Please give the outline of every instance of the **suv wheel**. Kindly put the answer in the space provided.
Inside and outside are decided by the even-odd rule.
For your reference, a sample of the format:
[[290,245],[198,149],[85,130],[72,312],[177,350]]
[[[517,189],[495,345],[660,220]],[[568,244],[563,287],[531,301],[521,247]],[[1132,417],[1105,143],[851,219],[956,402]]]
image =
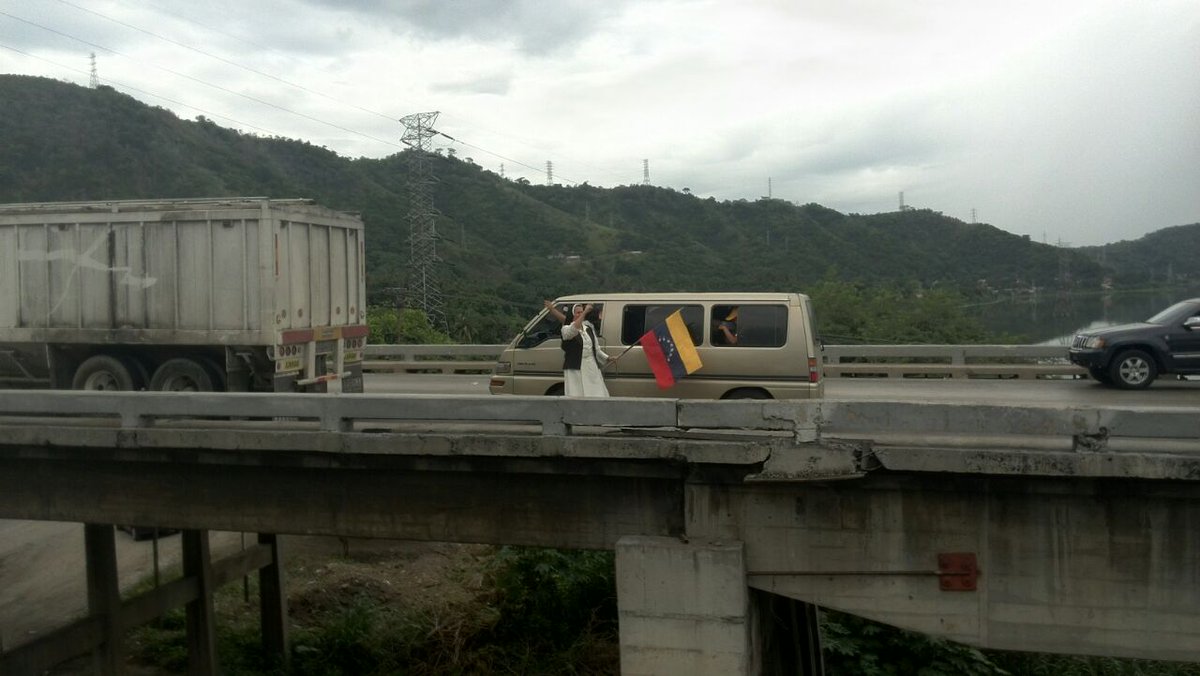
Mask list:
[[1138,350],[1131,350],[1120,353],[1110,366],[1109,375],[1115,385],[1124,389],[1142,389],[1148,387],[1157,376],[1157,369],[1154,359],[1145,352]]

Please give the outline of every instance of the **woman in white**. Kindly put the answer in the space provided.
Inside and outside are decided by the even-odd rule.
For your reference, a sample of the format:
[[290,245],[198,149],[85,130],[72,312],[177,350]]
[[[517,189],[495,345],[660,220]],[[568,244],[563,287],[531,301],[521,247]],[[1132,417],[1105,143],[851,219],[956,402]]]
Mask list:
[[[572,307],[573,320],[562,327],[562,337],[564,342],[579,340],[581,344],[575,344],[575,349],[582,348],[579,353],[579,366],[574,368],[573,359],[568,358],[564,367],[565,396],[582,397],[609,397],[603,378],[602,367],[614,360],[599,347],[592,319],[600,321],[602,312],[597,311],[593,314],[593,305],[584,306],[577,304]],[[568,350],[569,354],[575,350]]]

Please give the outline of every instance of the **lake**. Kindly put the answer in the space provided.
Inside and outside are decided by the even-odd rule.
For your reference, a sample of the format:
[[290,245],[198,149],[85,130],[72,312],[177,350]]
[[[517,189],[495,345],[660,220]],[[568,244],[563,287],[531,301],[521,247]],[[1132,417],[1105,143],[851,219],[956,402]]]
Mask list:
[[965,306],[966,311],[980,321],[989,331],[1014,337],[1018,343],[1059,345],[1068,345],[1074,335],[1084,329],[1101,327],[1143,321],[1176,302],[1200,296],[1200,288],[1184,289],[1180,288],[1138,292],[1116,292],[1105,294],[1076,294],[1027,296],[999,298],[993,301]]

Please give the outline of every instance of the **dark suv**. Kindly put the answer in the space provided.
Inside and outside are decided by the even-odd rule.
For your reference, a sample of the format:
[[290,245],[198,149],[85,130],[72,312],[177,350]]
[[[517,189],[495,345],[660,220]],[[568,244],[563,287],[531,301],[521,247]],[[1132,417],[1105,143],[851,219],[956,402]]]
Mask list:
[[1104,328],[1076,335],[1069,350],[1069,358],[1072,363],[1085,367],[1091,376],[1101,383],[1127,389],[1146,388],[1160,374],[1200,374],[1200,297],[1177,303],[1157,314],[1144,322]]

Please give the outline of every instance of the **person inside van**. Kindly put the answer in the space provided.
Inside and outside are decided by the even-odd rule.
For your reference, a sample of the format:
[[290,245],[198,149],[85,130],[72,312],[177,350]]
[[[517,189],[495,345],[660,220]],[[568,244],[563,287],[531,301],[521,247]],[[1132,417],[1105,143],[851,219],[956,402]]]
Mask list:
[[572,321],[564,325],[562,330],[564,357],[564,392],[566,396],[581,397],[608,397],[609,393],[605,384],[602,371],[603,367],[615,359],[600,349],[596,329],[602,318],[602,308],[589,304],[585,305],[577,304],[572,307]]
[[712,335],[712,341],[714,345],[736,345],[738,341],[737,332],[738,306],[732,306],[725,314],[724,319],[714,323],[714,329]]

